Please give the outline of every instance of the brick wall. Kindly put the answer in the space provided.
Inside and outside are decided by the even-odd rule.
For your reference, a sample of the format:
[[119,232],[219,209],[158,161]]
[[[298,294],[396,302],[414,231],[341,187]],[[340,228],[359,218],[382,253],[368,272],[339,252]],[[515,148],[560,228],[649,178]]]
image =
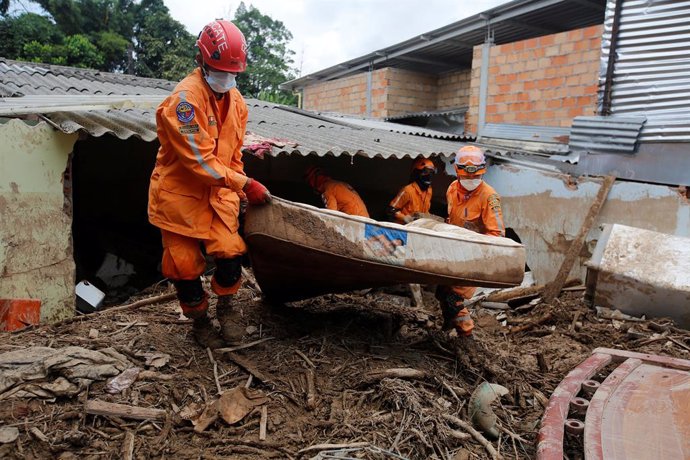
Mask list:
[[[303,108],[308,110],[345,113],[354,114],[366,114],[367,75],[363,73],[348,77],[307,86],[304,90],[303,101]],[[380,77],[377,75],[384,71],[374,71],[374,77]]]
[[[557,126],[569,127],[574,117],[581,115],[593,115],[596,109],[601,37],[603,26],[599,25],[492,47],[491,51],[486,119],[487,123],[508,123],[528,125]],[[479,104],[480,73],[482,46],[474,47],[471,81],[470,108],[467,118],[467,132],[476,134]]]
[[438,88],[436,76],[422,73],[393,68],[387,68],[387,77],[388,81],[387,90],[387,99],[383,105],[374,108],[385,111],[384,116],[394,116],[412,112],[427,111],[436,110],[436,105]]
[[436,110],[442,110],[468,106],[469,104],[471,76],[471,69],[464,70],[442,75],[438,79],[438,88]]
[[[379,69],[372,73],[372,90],[371,117],[383,117],[397,115],[409,112],[436,110],[438,88],[437,83],[437,77],[421,73],[392,68]],[[366,115],[367,74],[363,73],[354,76],[308,86],[304,90],[303,108],[316,111],[330,111],[358,115]]]

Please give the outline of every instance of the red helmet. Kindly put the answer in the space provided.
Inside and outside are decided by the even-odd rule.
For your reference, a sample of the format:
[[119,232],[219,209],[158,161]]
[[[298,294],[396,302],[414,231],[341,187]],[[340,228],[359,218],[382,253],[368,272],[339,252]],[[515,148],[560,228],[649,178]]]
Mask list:
[[483,151],[479,147],[469,145],[461,147],[456,155],[455,164],[456,174],[459,176],[471,176],[486,173],[486,161]]
[[215,70],[234,73],[243,72],[246,68],[247,44],[244,35],[232,22],[225,20],[215,20],[204,27],[201,32],[196,43],[203,58],[203,62]]

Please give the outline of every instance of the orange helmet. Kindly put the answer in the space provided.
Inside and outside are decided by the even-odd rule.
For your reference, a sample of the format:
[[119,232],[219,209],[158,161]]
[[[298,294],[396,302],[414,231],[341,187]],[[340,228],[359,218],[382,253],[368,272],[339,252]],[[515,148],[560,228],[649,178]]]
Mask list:
[[321,168],[316,166],[309,166],[305,171],[304,175],[304,179],[312,188],[316,188],[320,178],[327,178],[328,176],[325,171]]
[[436,172],[436,168],[432,160],[425,158],[419,158],[414,161],[412,169],[415,170],[420,170],[429,169],[433,171],[434,173]]
[[483,151],[479,147],[468,145],[460,148],[455,157],[455,168],[457,176],[472,176],[486,173],[486,161]]
[[205,63],[213,69],[218,71],[235,73],[242,72],[246,69],[247,45],[244,35],[232,22],[225,20],[215,20],[204,27],[200,33],[196,42]]

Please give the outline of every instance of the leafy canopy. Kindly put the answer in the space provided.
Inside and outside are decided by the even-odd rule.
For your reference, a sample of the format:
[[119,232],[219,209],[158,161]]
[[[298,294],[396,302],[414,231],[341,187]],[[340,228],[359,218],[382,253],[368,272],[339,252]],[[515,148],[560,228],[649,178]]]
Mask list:
[[[32,4],[34,10],[42,10],[41,14],[23,12],[17,15],[7,15],[12,0],[0,0],[0,55],[6,58],[91,68],[113,72],[124,72],[146,77],[180,80],[195,67],[196,36],[187,32],[183,25],[171,17],[168,9],[162,0],[22,0],[21,6]],[[280,83],[295,78],[293,51],[287,47],[293,36],[282,22],[263,14],[253,6],[246,7],[242,1],[235,13],[233,21],[244,33],[249,47],[247,56],[248,70],[237,77],[238,85],[244,95],[282,104],[295,105],[296,95],[279,89]]]
[[263,14],[256,8],[250,5],[248,9],[242,1],[235,13],[233,21],[245,36],[248,46],[247,60],[248,66],[247,71],[238,75],[237,79],[239,87],[244,95],[279,103],[291,105],[296,105],[296,96],[288,92],[279,89],[279,84],[294,78],[295,72],[292,66],[294,52],[288,48],[288,43],[292,38],[292,34],[281,21],[275,20]]

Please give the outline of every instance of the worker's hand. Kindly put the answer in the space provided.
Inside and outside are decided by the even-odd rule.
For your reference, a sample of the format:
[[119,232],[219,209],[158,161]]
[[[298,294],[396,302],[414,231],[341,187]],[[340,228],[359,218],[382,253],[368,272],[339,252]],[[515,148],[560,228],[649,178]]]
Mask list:
[[267,203],[271,201],[271,197],[270,193],[267,188],[258,181],[249,177],[243,189],[244,192],[250,205],[257,205]]
[[404,215],[402,219],[406,225],[407,224],[412,222],[416,219],[411,215]]

